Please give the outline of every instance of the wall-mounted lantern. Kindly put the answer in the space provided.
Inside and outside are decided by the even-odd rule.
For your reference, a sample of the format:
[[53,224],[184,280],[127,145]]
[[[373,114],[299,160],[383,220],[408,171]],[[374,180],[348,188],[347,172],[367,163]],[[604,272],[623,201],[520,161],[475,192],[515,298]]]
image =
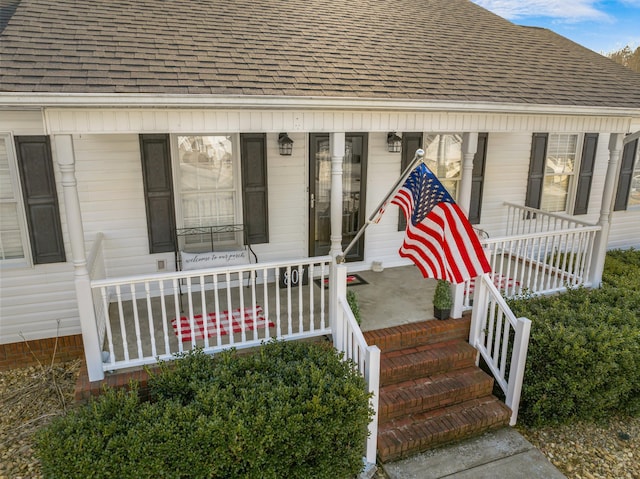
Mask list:
[[395,133],[397,132],[389,132],[387,136],[387,144],[389,152],[400,152],[402,147],[402,138]]
[[287,156],[291,156],[292,152],[293,140],[285,133],[280,133],[278,139],[279,151],[280,155]]

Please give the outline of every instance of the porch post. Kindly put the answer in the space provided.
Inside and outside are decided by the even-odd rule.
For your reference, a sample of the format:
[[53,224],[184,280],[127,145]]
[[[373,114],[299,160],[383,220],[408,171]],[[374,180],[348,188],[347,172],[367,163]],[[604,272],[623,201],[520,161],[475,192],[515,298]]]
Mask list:
[[594,288],[600,287],[602,280],[602,276],[608,241],[615,190],[620,160],[622,152],[624,135],[620,133],[611,133],[609,141],[609,160],[605,178],[600,214],[598,224],[602,229],[596,233],[593,248],[593,253],[590,268],[589,281]]
[[71,135],[54,135],[56,158],[61,174],[66,218],[74,268],[76,294],[86,362],[90,381],[96,381],[104,378],[102,363],[101,350],[93,305],[89,273],[87,267],[87,263],[80,205],[75,174],[75,158],[72,139]]
[[462,144],[462,154],[461,177],[459,194],[457,203],[467,215],[470,209],[472,183],[473,169],[473,161],[477,150],[478,140],[478,132],[469,132],[463,133]]
[[[473,171],[473,161],[477,150],[478,140],[478,132],[465,132],[462,137],[462,158],[460,187],[457,202],[461,209],[468,215],[470,208],[471,195]],[[452,286],[453,305],[451,315],[454,318],[460,318],[462,314],[464,298],[464,291],[465,283]]]
[[330,220],[330,240],[331,244],[329,253],[333,258],[331,265],[330,278],[329,301],[330,325],[335,338],[337,324],[336,323],[338,312],[338,276],[336,266],[337,264],[336,257],[342,253],[342,235],[343,191],[342,185],[343,177],[343,161],[345,153],[345,132],[337,132],[335,133],[330,133],[329,138],[331,157],[331,175]]

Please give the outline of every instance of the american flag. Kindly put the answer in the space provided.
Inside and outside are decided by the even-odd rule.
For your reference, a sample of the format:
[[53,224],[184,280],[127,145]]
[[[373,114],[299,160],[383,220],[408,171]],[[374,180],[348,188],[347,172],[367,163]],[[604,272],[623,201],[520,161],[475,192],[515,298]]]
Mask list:
[[421,163],[413,171],[391,201],[402,209],[407,220],[406,232],[404,242],[399,252],[401,256],[411,259],[417,266],[425,278],[443,279],[457,284],[490,271],[490,267],[477,237],[464,213],[436,177],[425,164]]

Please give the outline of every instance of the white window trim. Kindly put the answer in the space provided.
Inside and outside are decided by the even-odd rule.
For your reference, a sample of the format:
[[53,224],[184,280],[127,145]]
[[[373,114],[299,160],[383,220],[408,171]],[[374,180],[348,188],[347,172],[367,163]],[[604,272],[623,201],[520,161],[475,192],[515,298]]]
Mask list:
[[[438,171],[432,171],[435,175],[443,185],[449,194],[453,197],[454,201],[458,202],[460,193],[460,186],[462,182],[462,169],[464,161],[464,156],[462,144],[463,142],[462,138],[463,132],[459,131],[455,132],[447,131],[442,132],[438,131],[428,131],[423,133],[423,144],[429,135],[444,135],[453,136],[458,135],[461,137],[460,146],[461,150],[460,167],[457,178],[442,178],[438,176]],[[452,181],[456,183],[455,195],[452,194],[444,184],[444,183],[448,181]]]
[[31,251],[30,239],[27,226],[26,213],[22,191],[22,187],[17,162],[17,155],[15,149],[14,137],[11,132],[0,132],[0,138],[4,140],[8,158],[9,173],[14,194],[17,204],[17,211],[18,221],[23,249],[24,258],[8,259],[0,259],[0,268],[4,269],[15,268],[33,267],[33,261]]
[[636,171],[640,172],[640,132],[637,132],[633,135],[628,136],[633,137],[628,140],[632,141],[639,137],[639,144],[636,150],[635,158],[634,158],[632,171],[633,171],[627,199],[627,206],[626,210],[631,211],[640,211],[640,203],[636,204],[630,204],[633,183],[633,179]]
[[[582,152],[584,141],[584,137],[585,133],[567,132],[548,132],[548,138],[550,139],[552,135],[577,135],[576,143],[575,162],[573,172],[572,174],[565,175],[569,176],[569,184],[567,188],[567,199],[564,211],[557,211],[553,213],[562,213],[572,215],[575,206],[578,182],[582,158]],[[546,162],[549,156],[548,145],[547,146],[547,153],[545,159],[545,172],[544,177],[547,178],[546,169]],[[544,181],[543,183],[541,197],[541,203],[545,193]],[[551,177],[555,175],[547,175]]]
[[[242,197],[243,193],[242,189],[241,172],[241,146],[239,134],[210,132],[204,133],[179,133],[170,135],[170,141],[174,204],[176,228],[184,228],[184,218],[181,199],[179,157],[178,136],[230,136],[233,150],[233,162],[234,186],[236,193],[234,209],[235,224],[242,224],[243,220]],[[241,232],[236,234],[236,239],[235,244],[240,245],[244,245],[244,240]]]

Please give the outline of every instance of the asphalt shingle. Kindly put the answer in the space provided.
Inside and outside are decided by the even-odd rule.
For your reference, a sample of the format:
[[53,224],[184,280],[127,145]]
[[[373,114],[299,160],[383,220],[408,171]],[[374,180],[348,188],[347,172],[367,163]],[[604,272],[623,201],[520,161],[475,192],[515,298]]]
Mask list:
[[216,0],[101,0],[20,0],[0,36],[0,92],[142,93],[147,94],[281,95],[439,100],[640,108],[640,74],[633,72],[550,31],[514,25],[467,0],[400,0],[391,4],[377,0],[235,0],[231,2]]

